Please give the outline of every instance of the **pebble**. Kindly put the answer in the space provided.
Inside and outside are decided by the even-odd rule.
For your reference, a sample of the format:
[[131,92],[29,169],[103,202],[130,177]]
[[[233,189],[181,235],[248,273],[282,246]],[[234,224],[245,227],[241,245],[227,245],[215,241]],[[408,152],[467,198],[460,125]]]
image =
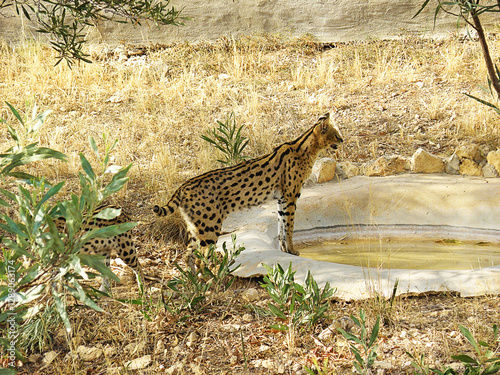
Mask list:
[[199,337],[198,333],[192,332],[188,336],[186,345],[189,347],[191,347]]
[[258,291],[254,288],[249,288],[249,289],[244,291],[241,295],[242,298],[249,302],[253,302],[259,300],[259,295]]
[[144,368],[150,365],[150,364],[152,360],[151,355],[146,355],[144,356],[125,363],[125,367],[129,370],[143,369]]

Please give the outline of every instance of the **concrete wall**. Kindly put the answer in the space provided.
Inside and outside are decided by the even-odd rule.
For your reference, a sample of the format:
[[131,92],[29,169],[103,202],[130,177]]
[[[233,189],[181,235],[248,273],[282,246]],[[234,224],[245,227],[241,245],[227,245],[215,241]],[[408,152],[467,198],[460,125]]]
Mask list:
[[[438,19],[436,30],[433,26],[433,14],[430,8],[415,19],[411,19],[420,7],[423,0],[200,0],[175,0],[171,3],[178,8],[184,8],[183,14],[193,19],[185,22],[186,26],[177,28],[170,26],[159,28],[152,26],[135,27],[113,23],[104,23],[99,26],[100,35],[94,29],[93,38],[102,37],[104,41],[113,44],[122,42],[131,43],[169,43],[175,41],[215,40],[223,35],[230,36],[263,32],[275,33],[280,32],[295,36],[299,36],[308,33],[325,42],[356,40],[371,38],[393,38],[411,33],[419,35],[440,35],[456,31],[456,20],[452,17],[443,15]],[[33,35],[33,27],[16,17],[10,18],[0,17],[0,37],[17,42],[24,35]]]

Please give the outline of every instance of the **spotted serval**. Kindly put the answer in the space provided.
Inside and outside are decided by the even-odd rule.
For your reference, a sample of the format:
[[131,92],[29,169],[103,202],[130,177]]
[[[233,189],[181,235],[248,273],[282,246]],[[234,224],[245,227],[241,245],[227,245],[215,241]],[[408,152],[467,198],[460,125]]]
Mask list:
[[[91,239],[82,246],[80,253],[100,255],[105,257],[105,265],[109,267],[110,263],[111,253],[114,251],[118,257],[124,261],[128,266],[132,268],[137,277],[143,282],[144,280],[143,274],[138,261],[135,245],[131,232],[126,232],[112,237],[104,238],[95,238]],[[113,219],[108,220],[94,217],[90,222],[83,225],[82,230],[87,231],[98,228],[125,223],[131,221],[130,217],[121,210],[119,215]],[[53,221],[61,234],[66,232],[66,223],[65,218],[61,217]],[[104,291],[110,291],[110,283],[108,277],[103,277],[102,283],[99,290]],[[116,207],[108,205],[101,205],[94,211],[94,215],[106,208],[111,208],[120,209]]]
[[278,202],[278,237],[282,251],[297,255],[297,251],[293,249],[292,237],[296,205],[303,183],[309,175],[319,152],[328,147],[336,148],[343,140],[339,129],[330,123],[330,115],[328,113],[319,118],[316,124],[295,140],[278,146],[269,154],[242,162],[234,166],[213,170],[191,179],[179,187],[168,202],[165,207],[154,206],[153,210],[160,216],[170,215],[178,208],[186,223],[190,234],[187,257],[188,265],[194,269],[194,257],[193,253],[198,241],[204,252],[209,245],[216,243],[221,232],[222,224],[227,215],[234,211],[261,204],[273,196]]

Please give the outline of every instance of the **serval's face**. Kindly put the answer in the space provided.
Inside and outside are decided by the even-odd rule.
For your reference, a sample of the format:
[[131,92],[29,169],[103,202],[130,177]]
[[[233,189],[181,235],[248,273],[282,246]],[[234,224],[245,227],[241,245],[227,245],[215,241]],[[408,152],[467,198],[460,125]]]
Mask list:
[[321,149],[329,147],[336,149],[343,142],[343,138],[339,129],[337,125],[332,125],[330,119],[329,112],[320,118],[320,120],[316,126],[315,132],[318,140],[318,144]]

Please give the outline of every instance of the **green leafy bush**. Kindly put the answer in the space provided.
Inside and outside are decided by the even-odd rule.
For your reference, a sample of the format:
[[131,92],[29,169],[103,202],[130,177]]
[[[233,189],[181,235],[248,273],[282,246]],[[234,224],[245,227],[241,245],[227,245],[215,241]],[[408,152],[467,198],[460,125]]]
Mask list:
[[[194,311],[200,311],[205,305],[201,302],[205,301],[210,292],[218,292],[222,289],[226,289],[230,287],[234,280],[232,273],[240,266],[235,264],[235,259],[245,248],[236,244],[236,235],[232,236],[233,251],[228,250],[224,241],[223,245],[222,254],[217,254],[215,245],[211,245],[207,255],[202,254],[199,250],[195,250],[195,255],[203,265],[201,269],[201,279],[198,275],[198,271],[193,271],[189,266],[187,270],[183,270],[176,262],[174,265],[181,274],[167,282],[167,287],[169,290],[164,299],[164,307],[168,311],[175,317],[182,315],[185,310]],[[187,316],[184,316],[178,319],[182,320]]]
[[[132,165],[120,169],[109,165],[109,154],[118,142],[107,143],[102,158],[92,137],[89,144],[100,164],[100,172],[96,173],[84,155],[80,153],[80,160],[83,172],[79,172],[80,194],[71,194],[70,200],[58,201],[57,194],[62,189],[64,182],[52,185],[43,177],[35,177],[16,168],[30,163],[50,158],[66,160],[66,156],[56,151],[38,146],[37,142],[26,142],[31,138],[35,138],[49,111],[36,116],[35,111],[28,122],[15,108],[7,103],[10,110],[20,125],[19,131],[7,123],[8,133],[16,145],[0,155],[0,181],[4,187],[8,182],[15,187],[8,190],[2,186],[0,204],[16,214],[11,216],[4,213],[0,215],[0,229],[4,232],[1,239],[0,280],[0,328],[2,336],[0,343],[9,352],[9,364],[12,353],[20,359],[24,351],[45,344],[47,332],[36,327],[44,316],[54,324],[54,314],[46,315],[53,310],[65,327],[67,333],[71,334],[71,325],[67,310],[67,301],[71,296],[97,311],[102,311],[95,301],[102,294],[80,281],[99,276],[119,280],[102,261],[102,257],[78,253],[89,239],[110,237],[129,231],[136,223],[126,223],[88,230],[85,226],[94,218],[93,212],[102,201],[122,188],[129,178],[125,176]],[[63,218],[66,223],[65,233],[60,233],[55,223],[56,218]],[[119,212],[104,209],[100,214],[109,219],[117,216]],[[87,272],[83,266],[89,267],[97,272]],[[38,335],[26,335],[30,330]]]

